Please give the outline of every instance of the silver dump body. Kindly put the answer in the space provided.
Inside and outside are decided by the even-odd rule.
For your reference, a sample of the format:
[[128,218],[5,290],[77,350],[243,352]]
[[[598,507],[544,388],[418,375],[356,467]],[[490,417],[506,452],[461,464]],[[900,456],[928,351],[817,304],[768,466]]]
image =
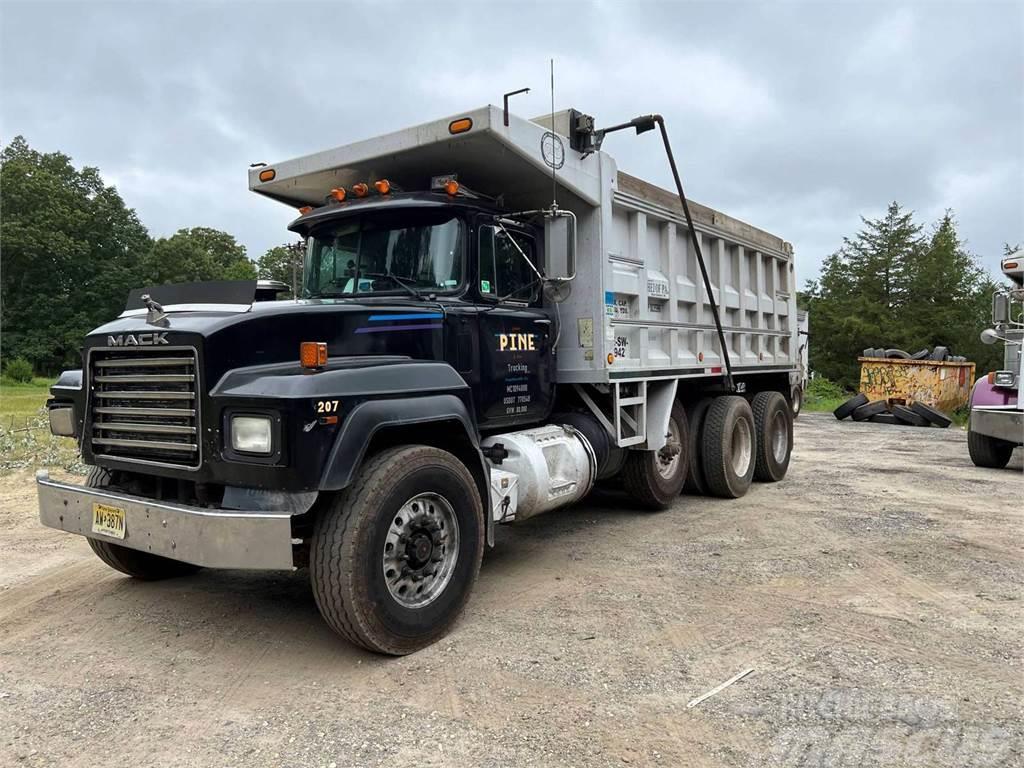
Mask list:
[[[603,384],[621,380],[719,376],[723,360],[708,300],[677,195],[620,171],[613,157],[604,151],[585,156],[571,148],[559,126],[565,122],[564,113],[555,116],[555,139],[550,134],[551,117],[532,121],[510,115],[506,126],[503,109],[489,106],[378,137],[249,171],[250,189],[292,206],[321,205],[332,188],[385,178],[409,191],[426,189],[431,177],[455,173],[460,183],[483,194],[502,196],[509,211],[544,209],[552,203],[552,162],[556,166],[557,203],[577,215],[577,275],[568,298],[559,305],[561,328],[558,354],[559,382]],[[690,203],[735,373],[795,372],[800,370],[793,248],[780,238],[703,205]],[[455,136],[448,131],[451,121],[469,117],[473,128]],[[655,137],[617,139],[650,141],[652,152],[663,152]],[[260,182],[260,172],[272,168],[275,175],[272,181]],[[565,265],[547,264],[549,273],[564,274]]]

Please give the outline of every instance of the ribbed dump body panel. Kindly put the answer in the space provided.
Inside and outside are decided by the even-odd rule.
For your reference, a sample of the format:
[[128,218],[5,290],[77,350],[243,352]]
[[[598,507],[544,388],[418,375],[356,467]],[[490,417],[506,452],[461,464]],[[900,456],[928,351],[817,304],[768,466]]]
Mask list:
[[197,360],[196,350],[190,348],[156,349],[94,350],[90,357],[90,406],[91,422],[88,436],[94,455],[150,462],[174,466],[197,467],[200,462],[200,431]]

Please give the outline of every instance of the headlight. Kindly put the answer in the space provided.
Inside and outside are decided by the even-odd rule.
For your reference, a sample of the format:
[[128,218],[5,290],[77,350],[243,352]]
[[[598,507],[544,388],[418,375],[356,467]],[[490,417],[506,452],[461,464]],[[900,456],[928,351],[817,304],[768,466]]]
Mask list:
[[270,417],[249,415],[232,416],[230,421],[231,445],[235,451],[267,455],[272,454],[272,425]]
[[1012,371],[996,371],[994,378],[994,385],[1001,387],[1014,387],[1016,380],[1016,374]]

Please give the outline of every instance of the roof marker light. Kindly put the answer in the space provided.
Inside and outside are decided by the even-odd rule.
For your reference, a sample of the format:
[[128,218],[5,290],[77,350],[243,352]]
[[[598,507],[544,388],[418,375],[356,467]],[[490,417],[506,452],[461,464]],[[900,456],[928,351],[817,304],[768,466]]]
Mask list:
[[463,133],[470,130],[473,125],[472,119],[468,117],[464,117],[450,122],[448,129],[450,134],[456,134]]
[[361,198],[366,196],[368,192],[368,185],[364,183],[357,183],[352,186],[352,191],[356,196]]
[[391,185],[389,181],[385,179],[382,179],[375,182],[374,185],[377,192],[382,195],[388,195],[391,191]]
[[274,179],[276,175],[276,171],[271,168],[261,170],[258,177],[261,182],[266,182],[270,181]]
[[330,195],[338,202],[343,202],[346,198],[346,190],[342,187],[331,189]]
[[450,180],[445,183],[444,188],[446,192],[449,196],[454,196],[458,193],[459,189],[459,185],[457,181],[453,180]]
[[298,209],[299,215],[305,215],[313,210],[313,206],[303,206]]

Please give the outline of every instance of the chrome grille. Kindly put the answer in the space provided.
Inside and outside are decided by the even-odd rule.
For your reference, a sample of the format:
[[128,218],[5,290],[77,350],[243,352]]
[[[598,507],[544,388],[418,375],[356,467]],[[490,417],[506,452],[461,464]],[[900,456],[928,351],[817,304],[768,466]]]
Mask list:
[[91,429],[89,437],[94,455],[179,466],[196,467],[200,464],[200,430],[196,352],[193,348],[93,350],[90,357]]

